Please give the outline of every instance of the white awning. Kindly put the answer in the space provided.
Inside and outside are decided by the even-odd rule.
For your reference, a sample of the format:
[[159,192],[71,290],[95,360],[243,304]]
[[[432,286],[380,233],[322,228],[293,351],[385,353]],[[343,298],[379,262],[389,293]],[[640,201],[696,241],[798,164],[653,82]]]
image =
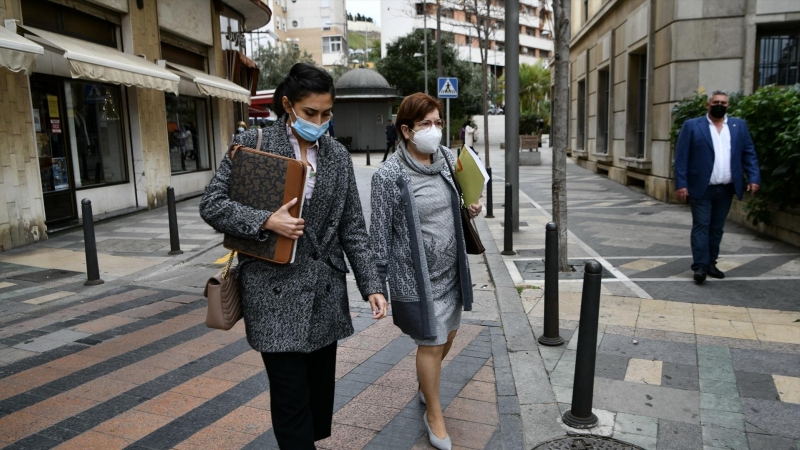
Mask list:
[[0,67],[4,67],[13,72],[25,71],[30,74],[35,66],[35,59],[37,54],[39,55],[43,54],[43,48],[39,45],[19,35],[12,31],[0,26]]
[[26,31],[26,36],[50,49],[60,53],[68,60],[72,77],[170,92],[177,94],[179,77],[171,72],[141,57],[121,52],[112,48],[70,37],[22,25],[21,27]]
[[206,95],[249,104],[251,103],[251,95],[250,91],[228,80],[201,72],[201,71],[167,61],[166,63],[176,74],[185,78],[195,83],[200,93]]

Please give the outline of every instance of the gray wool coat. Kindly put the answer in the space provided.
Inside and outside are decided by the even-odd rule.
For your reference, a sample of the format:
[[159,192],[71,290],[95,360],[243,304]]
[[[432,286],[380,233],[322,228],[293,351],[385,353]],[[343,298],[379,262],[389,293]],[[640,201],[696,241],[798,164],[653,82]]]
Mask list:
[[[239,254],[237,275],[240,284],[244,319],[249,344],[258,352],[310,352],[352,335],[354,331],[350,315],[345,274],[349,272],[344,257],[345,253],[355,275],[360,292],[365,297],[382,291],[368,248],[368,237],[350,155],[342,145],[327,135],[319,139],[318,161],[315,186],[311,200],[304,207],[305,231],[298,243],[294,264],[281,265]],[[226,155],[207,188],[200,205],[200,216],[217,231],[256,240],[266,240],[270,232],[261,228],[273,212],[254,209],[228,198],[228,186],[232,162]],[[296,157],[287,136],[284,116],[278,123],[263,130],[262,151],[292,158]],[[250,130],[236,136],[234,142],[252,148],[256,145],[258,131]]]
[[[404,165],[395,153],[378,170],[372,177],[371,202],[370,246],[383,288],[388,284],[391,295],[392,316],[394,323],[405,333],[416,339],[434,339],[436,329],[431,285],[420,224],[419,214],[410,187],[410,179]],[[451,206],[455,222],[458,257],[459,286],[464,310],[471,311],[473,298],[471,277],[466,247],[460,220],[460,203],[450,171],[446,169],[440,174],[452,188]],[[439,147],[451,168],[456,161],[451,151],[445,147]]]

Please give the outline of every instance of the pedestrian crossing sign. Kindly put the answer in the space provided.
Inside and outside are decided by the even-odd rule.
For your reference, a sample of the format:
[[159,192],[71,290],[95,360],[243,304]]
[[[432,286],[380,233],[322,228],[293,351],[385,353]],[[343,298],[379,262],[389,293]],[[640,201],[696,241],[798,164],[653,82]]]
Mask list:
[[439,77],[438,80],[438,98],[458,98],[458,78],[443,77]]

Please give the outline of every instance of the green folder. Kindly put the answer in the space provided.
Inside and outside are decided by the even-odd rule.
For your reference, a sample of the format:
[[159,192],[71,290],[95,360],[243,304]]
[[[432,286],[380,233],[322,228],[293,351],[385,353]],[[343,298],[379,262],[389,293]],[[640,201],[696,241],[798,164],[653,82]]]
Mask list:
[[462,189],[464,202],[467,206],[478,202],[485,186],[489,179],[482,162],[467,146],[463,146],[457,161],[456,172],[456,176]]

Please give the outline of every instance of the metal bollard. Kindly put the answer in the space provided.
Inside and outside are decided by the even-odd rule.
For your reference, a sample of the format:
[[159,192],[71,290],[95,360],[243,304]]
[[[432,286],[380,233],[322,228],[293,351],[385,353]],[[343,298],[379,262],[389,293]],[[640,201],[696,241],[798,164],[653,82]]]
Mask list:
[[171,251],[167,254],[172,255],[178,255],[183,253],[180,248],[179,235],[174,189],[171,186],[167,188],[168,211],[169,221],[169,228]]
[[87,272],[87,280],[84,285],[89,286],[103,284],[104,282],[100,277],[95,235],[93,223],[93,216],[91,202],[88,198],[81,201],[85,249]]
[[366,147],[366,165],[369,166],[370,164],[370,149],[368,144]]
[[577,350],[572,403],[571,409],[563,414],[563,422],[567,425],[574,428],[591,428],[597,425],[599,419],[592,413],[593,387],[596,358],[597,336],[599,315],[602,266],[596,261],[592,260],[586,263],[585,267]]
[[546,225],[545,258],[545,275],[544,298],[544,331],[542,336],[537,340],[540,344],[548,346],[556,346],[564,344],[563,338],[559,334],[559,327],[558,260],[558,227],[555,222],[551,222]]
[[513,203],[512,199],[513,193],[513,187],[511,183],[505,183],[505,200],[504,245],[504,249],[501,253],[501,255],[514,255],[517,253],[513,251],[513,212],[512,207]]
[[492,170],[489,166],[486,169],[489,176],[489,180],[487,184],[487,214],[484,218],[494,218],[493,211],[493,206],[492,183]]

